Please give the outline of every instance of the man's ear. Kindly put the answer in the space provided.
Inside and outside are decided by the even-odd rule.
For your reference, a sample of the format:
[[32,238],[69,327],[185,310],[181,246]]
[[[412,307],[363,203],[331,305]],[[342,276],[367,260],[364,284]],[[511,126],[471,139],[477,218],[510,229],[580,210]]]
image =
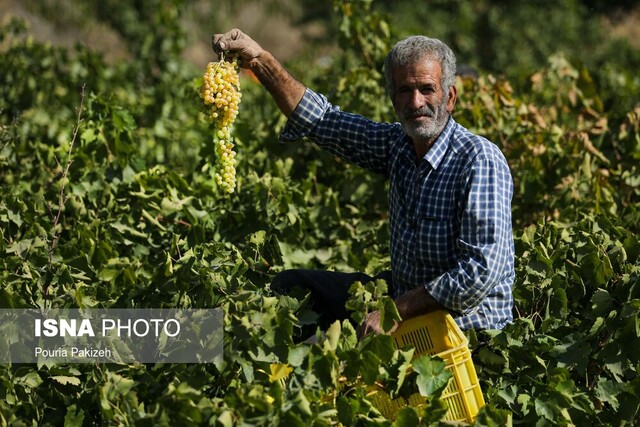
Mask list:
[[449,89],[448,95],[447,106],[446,108],[449,113],[452,113],[454,109],[456,101],[457,101],[457,89],[455,85],[452,85]]

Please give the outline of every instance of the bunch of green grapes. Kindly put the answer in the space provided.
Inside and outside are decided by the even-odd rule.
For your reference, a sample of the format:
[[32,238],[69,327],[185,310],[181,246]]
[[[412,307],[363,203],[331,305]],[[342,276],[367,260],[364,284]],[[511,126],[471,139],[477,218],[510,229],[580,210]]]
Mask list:
[[214,177],[218,186],[229,193],[233,193],[236,185],[236,172],[235,167],[236,163],[234,147],[231,136],[231,128],[238,114],[241,95],[237,61],[228,62],[222,58],[217,62],[210,62],[207,66],[203,78],[203,83],[199,93],[207,110],[207,118],[215,125],[217,139],[216,146],[216,153],[220,162],[220,166]]

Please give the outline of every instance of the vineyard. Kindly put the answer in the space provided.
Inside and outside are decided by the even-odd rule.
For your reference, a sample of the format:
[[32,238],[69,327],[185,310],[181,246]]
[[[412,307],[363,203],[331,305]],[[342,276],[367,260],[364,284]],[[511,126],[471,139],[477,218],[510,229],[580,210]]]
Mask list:
[[[220,178],[217,129],[204,116],[200,91],[204,70],[182,60],[186,37],[179,21],[183,1],[154,0],[143,31],[129,33],[133,59],[109,64],[102,55],[80,44],[71,49],[33,40],[23,20],[4,22],[0,33],[0,308],[221,308],[224,312],[224,357],[212,364],[0,364],[0,425],[283,426],[392,426],[440,425],[447,409],[439,398],[448,379],[440,359],[423,357],[412,370],[411,350],[397,350],[386,334],[358,340],[350,322],[332,325],[313,345],[298,342],[314,321],[302,298],[274,295],[268,287],[275,273],[287,268],[304,267],[376,273],[389,267],[386,182],[305,142],[282,144],[277,138],[286,121],[264,88],[249,74],[240,72],[241,102],[231,130],[235,147],[234,192]],[[516,243],[515,320],[505,330],[466,332],[487,405],[480,412],[475,425],[578,426],[631,426],[640,424],[640,85],[636,70],[592,69],[568,55],[556,53],[521,84],[490,72],[458,79],[459,97],[454,116],[459,123],[497,143],[508,159],[514,179],[513,224]],[[327,67],[292,62],[291,72],[340,107],[379,120],[395,121],[380,66],[399,33],[385,16],[370,9],[371,2],[335,2],[325,2],[336,20],[338,48]],[[384,418],[366,394],[367,385],[380,383],[395,396],[418,389],[429,398],[426,407],[401,409],[394,421]],[[369,311],[389,306],[380,283],[354,286],[350,303],[354,319],[361,319]]]

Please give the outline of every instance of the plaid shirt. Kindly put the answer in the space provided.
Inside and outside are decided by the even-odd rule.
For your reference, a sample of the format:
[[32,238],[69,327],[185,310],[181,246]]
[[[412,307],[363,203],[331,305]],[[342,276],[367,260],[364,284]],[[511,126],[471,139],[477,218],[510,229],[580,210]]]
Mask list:
[[398,123],[378,123],[361,116],[344,112],[329,103],[325,97],[307,89],[305,95],[291,116],[281,135],[281,141],[291,141],[307,137],[328,151],[373,172],[384,174],[390,180],[389,199],[391,263],[395,296],[422,285],[433,298],[452,311],[460,328],[499,329],[512,320],[512,287],[514,279],[514,247],[511,219],[512,178],[506,160],[497,146],[484,138],[473,134],[450,118],[442,133],[421,161],[417,162],[412,142]]

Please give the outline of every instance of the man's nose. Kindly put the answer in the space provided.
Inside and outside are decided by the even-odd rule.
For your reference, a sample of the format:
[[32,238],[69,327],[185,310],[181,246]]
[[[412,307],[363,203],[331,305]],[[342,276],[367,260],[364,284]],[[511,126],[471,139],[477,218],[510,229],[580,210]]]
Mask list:
[[410,102],[410,106],[415,109],[422,107],[424,104],[424,97],[422,93],[418,90],[413,90],[411,94],[409,102]]

